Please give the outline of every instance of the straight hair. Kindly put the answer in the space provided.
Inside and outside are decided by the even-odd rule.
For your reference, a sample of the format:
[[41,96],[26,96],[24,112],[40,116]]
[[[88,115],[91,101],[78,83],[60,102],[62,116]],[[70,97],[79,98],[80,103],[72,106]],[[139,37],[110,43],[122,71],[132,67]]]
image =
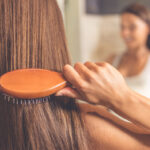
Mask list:
[[[60,10],[55,0],[0,0],[0,75],[12,70],[26,68],[37,68],[50,69],[60,71],[62,71],[63,66],[70,63],[66,41],[63,22]],[[0,150],[88,150],[87,137],[87,132],[84,127],[84,123],[81,117],[80,111],[74,99],[71,99],[63,97],[56,97],[52,95],[49,101],[44,103],[27,105],[23,104],[22,105],[12,104],[4,100],[2,96],[0,96]]]

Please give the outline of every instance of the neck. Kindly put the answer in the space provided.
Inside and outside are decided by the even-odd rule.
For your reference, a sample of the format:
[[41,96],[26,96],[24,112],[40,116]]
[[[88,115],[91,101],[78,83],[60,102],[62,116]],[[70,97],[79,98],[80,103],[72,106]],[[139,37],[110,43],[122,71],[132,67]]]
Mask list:
[[144,54],[148,54],[149,52],[148,48],[145,46],[141,46],[141,47],[130,49],[128,49],[128,54],[132,55],[133,54],[135,56],[140,56]]

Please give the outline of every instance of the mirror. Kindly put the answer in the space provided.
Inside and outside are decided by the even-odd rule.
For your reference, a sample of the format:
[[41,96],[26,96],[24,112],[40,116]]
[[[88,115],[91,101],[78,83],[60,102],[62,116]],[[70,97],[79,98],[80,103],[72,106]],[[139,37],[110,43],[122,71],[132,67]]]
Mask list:
[[[120,72],[124,75],[127,82],[130,87],[142,94],[150,98],[149,85],[150,87],[150,78],[147,76],[150,72],[150,65],[149,50],[146,45],[147,41],[143,46],[143,48],[135,50],[132,54],[130,53],[125,53],[130,49],[134,49],[133,46],[138,47],[142,42],[150,37],[149,34],[150,24],[149,19],[145,14],[145,20],[135,14],[122,13],[126,15],[121,15],[121,12],[133,3],[137,3],[143,7],[150,8],[150,0],[128,0],[124,1],[120,0],[75,0],[77,1],[66,0],[65,13],[65,19],[67,36],[69,45],[73,58],[74,63],[78,61],[84,62],[88,60],[96,62],[101,61],[107,60],[120,70]],[[136,11],[142,14],[143,8],[132,8]],[[141,20],[142,31],[139,27],[137,31],[136,28]],[[140,35],[136,35],[138,31],[140,31]],[[138,21],[135,24],[134,20]],[[147,49],[146,51],[141,50],[143,49]]]

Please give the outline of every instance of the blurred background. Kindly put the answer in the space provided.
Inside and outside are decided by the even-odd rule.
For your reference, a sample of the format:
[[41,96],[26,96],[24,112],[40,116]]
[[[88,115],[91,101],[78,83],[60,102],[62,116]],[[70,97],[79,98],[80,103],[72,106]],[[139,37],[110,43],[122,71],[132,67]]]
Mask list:
[[[73,65],[76,62],[82,62],[89,61],[98,62],[106,60],[110,57],[114,55],[115,56],[110,63],[116,67],[125,78],[126,82],[130,88],[145,96],[150,98],[150,94],[149,90],[150,84],[150,45],[150,17],[149,12],[150,4],[150,0],[57,0],[62,11],[64,20],[67,38],[69,49],[71,53]],[[125,9],[125,12],[121,15],[122,9]],[[130,5],[134,2],[134,6]],[[135,5],[136,2],[139,5]]]
[[72,57],[73,63],[78,61],[82,61],[83,62],[88,60],[95,61],[100,61],[105,59],[110,55],[114,53],[119,53],[125,50],[125,46],[120,35],[120,18],[119,14],[123,8],[132,3],[137,2],[138,2],[147,6],[150,6],[150,0],[58,0],[58,2],[62,11],[64,15],[64,19],[66,28],[67,38]]

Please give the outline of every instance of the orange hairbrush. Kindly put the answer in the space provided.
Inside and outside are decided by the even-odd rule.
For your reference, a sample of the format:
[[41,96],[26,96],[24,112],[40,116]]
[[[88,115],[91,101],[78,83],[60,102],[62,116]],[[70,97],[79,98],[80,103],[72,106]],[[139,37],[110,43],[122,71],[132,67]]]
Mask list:
[[1,90],[3,94],[4,92],[5,98],[7,95],[7,99],[9,99],[9,97],[13,97],[13,99],[17,99],[17,100],[21,99],[22,101],[26,99],[33,99],[44,98],[50,96],[50,95],[55,93],[66,86],[67,85],[67,81],[64,79],[62,74],[60,73],[48,70],[40,69],[19,69],[21,70],[17,70],[6,73],[0,77],[0,92]]

